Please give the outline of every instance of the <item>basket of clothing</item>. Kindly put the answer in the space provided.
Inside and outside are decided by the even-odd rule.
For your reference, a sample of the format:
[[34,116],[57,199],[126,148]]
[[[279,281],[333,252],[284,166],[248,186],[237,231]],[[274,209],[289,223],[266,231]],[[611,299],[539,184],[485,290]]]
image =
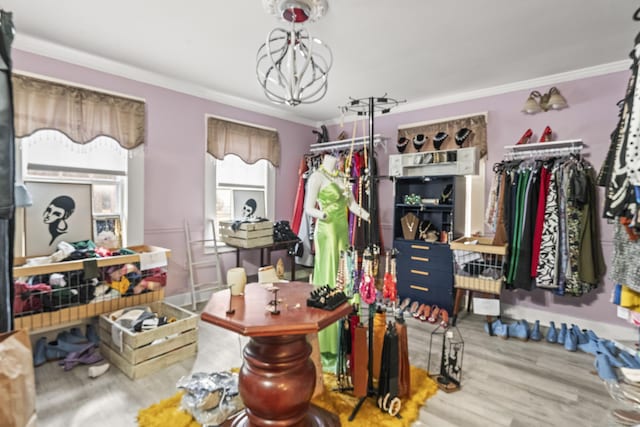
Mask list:
[[464,237],[449,243],[453,252],[454,274],[454,287],[457,288],[499,295],[501,291],[503,281],[505,257],[507,253],[507,245],[493,245],[493,238],[485,237]]

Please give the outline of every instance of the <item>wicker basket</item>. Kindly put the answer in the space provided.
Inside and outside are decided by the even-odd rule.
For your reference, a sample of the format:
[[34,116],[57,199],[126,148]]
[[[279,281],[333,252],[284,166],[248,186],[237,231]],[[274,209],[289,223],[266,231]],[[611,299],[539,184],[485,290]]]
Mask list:
[[507,253],[507,245],[492,245],[492,238],[486,237],[464,237],[449,243],[454,255],[454,287],[456,288],[500,295],[502,287],[505,257]]

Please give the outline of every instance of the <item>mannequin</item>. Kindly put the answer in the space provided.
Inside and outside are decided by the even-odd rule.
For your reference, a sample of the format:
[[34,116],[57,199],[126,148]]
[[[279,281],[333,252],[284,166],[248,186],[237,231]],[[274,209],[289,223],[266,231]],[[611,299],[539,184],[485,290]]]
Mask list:
[[[325,155],[319,169],[311,174],[308,181],[304,207],[306,214],[317,219],[316,224],[314,241],[316,246],[313,276],[313,284],[317,286],[329,285],[335,288],[335,281],[338,269],[340,251],[348,249],[349,244],[347,208],[357,216],[366,221],[369,221],[369,213],[356,203],[350,188],[345,187],[344,177],[336,168],[338,159],[331,155]],[[319,332],[318,336],[322,360],[323,370],[335,372],[339,333],[337,324],[333,324]]]

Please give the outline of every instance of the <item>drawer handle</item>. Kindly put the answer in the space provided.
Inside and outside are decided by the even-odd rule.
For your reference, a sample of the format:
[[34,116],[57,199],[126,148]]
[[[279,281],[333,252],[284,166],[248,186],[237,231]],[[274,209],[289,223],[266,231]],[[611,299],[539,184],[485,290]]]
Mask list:
[[429,275],[429,272],[426,272],[418,270],[412,270],[414,269],[410,270],[411,273],[427,276]]
[[423,245],[411,245],[411,248],[414,249],[418,249],[429,250],[430,248],[429,246]]
[[421,286],[415,285],[410,285],[410,288],[427,292],[429,291],[429,288]]
[[429,258],[421,257],[411,256],[411,260],[420,261],[429,262]]

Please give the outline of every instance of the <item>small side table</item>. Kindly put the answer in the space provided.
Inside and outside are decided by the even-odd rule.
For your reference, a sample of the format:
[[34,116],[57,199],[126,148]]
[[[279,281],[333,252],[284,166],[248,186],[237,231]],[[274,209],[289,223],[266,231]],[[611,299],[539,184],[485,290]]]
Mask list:
[[[266,259],[270,261],[271,252],[281,250],[289,250],[295,247],[297,240],[291,240],[289,241],[285,241],[275,242],[271,244],[247,248],[236,246],[232,244],[226,243],[228,246],[236,249],[236,267],[240,267],[240,254],[241,250],[247,251],[248,250],[260,250],[260,265],[261,267],[265,265],[265,251],[266,253]],[[291,281],[295,281],[295,273],[296,267],[295,258],[295,254],[290,254],[291,270]]]
[[[307,334],[315,333],[350,313],[351,307],[347,302],[330,312],[306,306],[306,301],[314,286],[303,282],[278,283],[279,314],[275,315],[266,310],[275,295],[259,284],[253,283],[246,286],[244,296],[230,296],[229,289],[214,293],[201,314],[202,320],[248,337],[250,341],[243,350],[243,363],[239,376],[239,392],[246,407],[245,412],[232,421],[232,427],[257,426],[309,426],[340,426],[339,417],[310,403],[315,384],[315,368],[310,358],[311,348],[306,339]],[[226,314],[230,304],[235,311],[233,314]]]

